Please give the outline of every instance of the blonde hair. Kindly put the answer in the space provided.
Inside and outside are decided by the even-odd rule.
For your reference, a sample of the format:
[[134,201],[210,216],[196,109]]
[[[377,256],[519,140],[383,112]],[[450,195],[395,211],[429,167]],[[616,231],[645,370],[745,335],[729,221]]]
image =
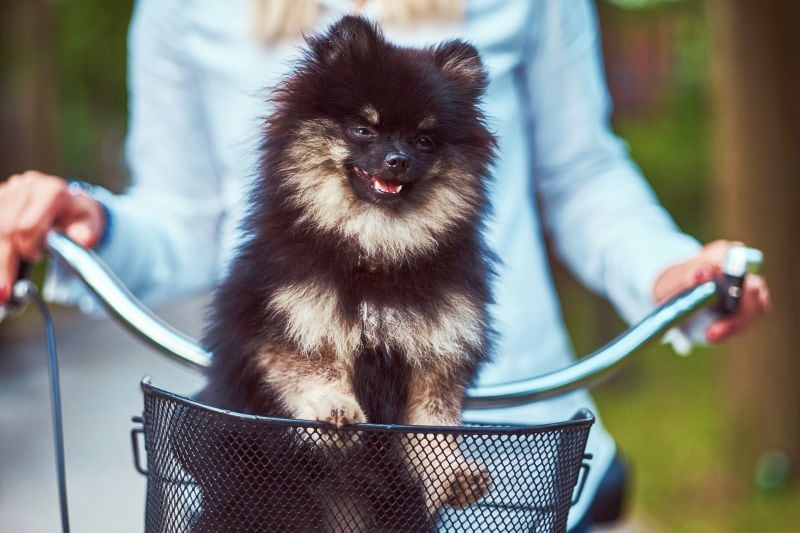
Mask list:
[[[320,12],[319,0],[250,0],[251,10],[251,29],[255,37],[267,43],[296,37],[302,33],[310,31],[316,22]],[[379,0],[379,18],[382,23],[404,26],[409,26],[425,21],[448,20],[461,20],[464,15],[464,0]]]

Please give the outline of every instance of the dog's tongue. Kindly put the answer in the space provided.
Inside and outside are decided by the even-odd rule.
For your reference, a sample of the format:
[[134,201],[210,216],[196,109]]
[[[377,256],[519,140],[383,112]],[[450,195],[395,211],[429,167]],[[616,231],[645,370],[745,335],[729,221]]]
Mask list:
[[403,184],[396,184],[388,182],[382,180],[376,176],[372,176],[372,186],[374,190],[384,193],[395,194],[399,193],[401,191]]

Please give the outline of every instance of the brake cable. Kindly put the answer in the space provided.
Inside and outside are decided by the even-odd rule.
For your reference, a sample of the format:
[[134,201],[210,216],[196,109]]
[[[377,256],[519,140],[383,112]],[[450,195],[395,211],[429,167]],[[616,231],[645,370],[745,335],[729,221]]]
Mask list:
[[59,373],[58,366],[55,330],[53,318],[47,306],[36,287],[32,282],[26,279],[21,279],[14,284],[12,300],[15,306],[20,306],[27,301],[32,301],[38,309],[42,316],[47,346],[51,407],[55,450],[56,470],[58,480],[59,500],[62,533],[70,533],[68,510],[65,459]]

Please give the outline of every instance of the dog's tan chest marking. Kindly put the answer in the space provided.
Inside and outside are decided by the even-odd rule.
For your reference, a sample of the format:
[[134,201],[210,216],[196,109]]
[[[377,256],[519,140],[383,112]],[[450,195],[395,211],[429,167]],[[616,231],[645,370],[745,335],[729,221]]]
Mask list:
[[289,284],[276,291],[268,305],[269,311],[280,315],[286,320],[286,333],[300,353],[307,355],[332,352],[340,359],[350,359],[360,343],[361,332],[358,325],[345,319],[335,288],[321,282]]
[[422,366],[432,358],[443,359],[454,362],[463,357],[466,349],[482,346],[484,327],[479,309],[463,295],[452,293],[442,298],[439,313],[432,317],[419,312],[412,307],[402,308],[365,302],[360,305],[363,328],[363,342],[370,347],[403,353],[409,363],[417,367]]
[[335,288],[320,282],[311,282],[303,284],[291,284],[275,292],[269,304],[269,311],[280,315],[285,320],[287,337],[301,354],[334,353],[337,359],[352,360],[360,347],[381,348],[394,353],[403,353],[412,366],[420,366],[433,357],[456,361],[463,356],[466,348],[482,347],[484,326],[480,309],[464,295],[453,292],[439,297],[438,313],[433,316],[421,313],[412,306],[395,307],[375,302],[365,301],[359,304],[355,320],[346,319]]

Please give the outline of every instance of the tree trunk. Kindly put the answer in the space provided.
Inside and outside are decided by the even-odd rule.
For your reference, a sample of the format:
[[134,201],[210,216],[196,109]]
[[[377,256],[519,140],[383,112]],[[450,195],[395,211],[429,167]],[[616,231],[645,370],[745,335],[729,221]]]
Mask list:
[[714,181],[715,217],[722,236],[746,242],[763,250],[766,261],[765,276],[771,288],[774,305],[773,312],[753,329],[728,344],[724,361],[725,398],[732,430],[729,448],[737,469],[751,475],[756,462],[766,451],[777,451],[787,456],[795,474],[800,473],[800,353],[796,336],[800,331],[800,105],[800,3],[781,0],[711,0],[710,19],[713,31],[712,62],[713,67],[715,156]]
[[0,100],[0,182],[10,174],[30,169],[36,169],[48,172],[56,171],[58,156],[56,148],[56,106],[55,67],[53,59],[54,27],[50,4],[44,0],[10,0],[0,7]]

